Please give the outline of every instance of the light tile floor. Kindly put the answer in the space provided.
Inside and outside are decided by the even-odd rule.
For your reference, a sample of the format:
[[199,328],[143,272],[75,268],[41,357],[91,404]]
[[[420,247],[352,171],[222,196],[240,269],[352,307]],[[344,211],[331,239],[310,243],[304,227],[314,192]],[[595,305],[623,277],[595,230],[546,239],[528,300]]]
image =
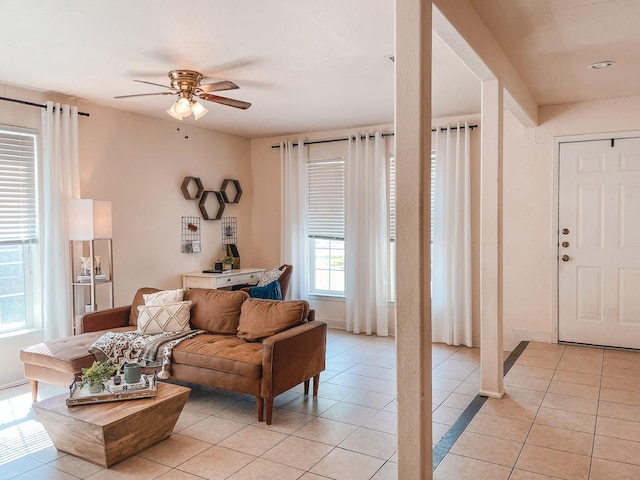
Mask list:
[[[0,391],[0,478],[5,479],[178,479],[246,479],[267,478],[313,480],[397,479],[397,429],[396,424],[395,339],[360,336],[330,329],[327,347],[327,370],[322,375],[318,398],[303,397],[301,386],[278,397],[272,426],[256,422],[254,398],[217,390],[203,390],[195,386],[170,439],[106,470],[56,450],[31,408],[29,386],[25,385]],[[488,400],[433,474],[436,479],[542,480],[547,479],[640,479],[640,353],[582,347],[531,343],[504,379],[508,394],[504,400]],[[479,350],[433,344],[433,440],[435,445],[477,394],[479,387]],[[41,385],[42,398],[66,392],[62,388]]]
[[551,479],[606,480],[640,479],[640,352],[531,342],[505,377],[506,398],[500,400],[488,399],[434,472],[434,479],[547,480]]
[[[349,480],[367,479],[388,480],[397,478],[396,369],[395,338],[358,336],[330,329],[327,347],[327,370],[322,373],[318,398],[304,397],[302,385],[276,398],[272,426],[256,421],[254,397],[194,386],[171,438],[109,469],[105,469],[56,450],[32,409],[28,384],[0,391],[0,479],[117,479],[242,480],[256,479]],[[66,393],[65,389],[42,384],[41,398]]]

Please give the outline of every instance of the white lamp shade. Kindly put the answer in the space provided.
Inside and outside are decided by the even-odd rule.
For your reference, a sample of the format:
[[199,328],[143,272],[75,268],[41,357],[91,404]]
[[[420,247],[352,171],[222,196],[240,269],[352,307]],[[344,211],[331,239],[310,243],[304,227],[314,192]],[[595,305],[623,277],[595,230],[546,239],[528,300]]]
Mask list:
[[185,98],[180,98],[174,105],[174,112],[183,117],[189,116],[191,113],[191,106],[189,100]]
[[177,120],[182,120],[182,116],[178,114],[175,110],[176,106],[176,103],[174,103],[171,108],[170,108],[165,112]]
[[208,110],[202,106],[199,102],[193,102],[192,106],[191,104],[191,109],[193,114],[195,118],[195,120],[197,120],[207,113],[208,113]]
[[107,201],[87,199],[76,199],[68,201],[69,235],[69,240],[84,240],[107,239],[112,238],[111,206],[111,202]]

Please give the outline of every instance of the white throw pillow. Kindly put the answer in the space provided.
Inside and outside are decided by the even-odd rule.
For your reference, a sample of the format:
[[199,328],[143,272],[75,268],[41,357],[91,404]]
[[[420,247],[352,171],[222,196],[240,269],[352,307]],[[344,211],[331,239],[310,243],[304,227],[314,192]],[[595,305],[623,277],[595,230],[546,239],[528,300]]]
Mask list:
[[150,294],[143,294],[143,298],[146,305],[162,305],[172,303],[183,302],[185,289],[177,289],[175,290],[165,290]]
[[174,332],[190,330],[190,310],[192,305],[192,301],[184,301],[175,303],[160,305],[142,305],[138,307],[138,319],[137,323],[138,331],[144,334],[156,334],[166,332]]
[[257,285],[258,286],[265,286],[276,280],[278,280],[285,270],[280,270],[279,267],[275,267],[271,270],[263,273],[261,278]]

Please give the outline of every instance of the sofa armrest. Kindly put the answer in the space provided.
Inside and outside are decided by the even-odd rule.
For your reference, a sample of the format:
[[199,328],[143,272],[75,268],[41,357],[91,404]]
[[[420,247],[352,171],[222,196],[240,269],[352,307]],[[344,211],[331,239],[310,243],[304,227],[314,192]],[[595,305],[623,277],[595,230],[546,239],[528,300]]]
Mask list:
[[263,340],[262,345],[262,365],[263,369],[262,398],[272,398],[313,377],[325,369],[327,324],[323,322],[317,321],[311,321],[284,331]]
[[85,333],[111,329],[121,327],[125,327],[129,325],[129,318],[131,306],[126,306],[113,308],[92,312],[86,313],[81,317],[82,333]]

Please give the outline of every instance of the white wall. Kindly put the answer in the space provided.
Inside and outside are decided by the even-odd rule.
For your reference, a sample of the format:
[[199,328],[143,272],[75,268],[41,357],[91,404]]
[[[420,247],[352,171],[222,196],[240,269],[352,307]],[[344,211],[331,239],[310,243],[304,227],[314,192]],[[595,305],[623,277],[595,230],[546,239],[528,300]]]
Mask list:
[[80,104],[80,108],[91,112],[91,118],[80,120],[81,189],[83,197],[112,200],[115,295],[115,305],[128,305],[139,287],[177,288],[182,286],[181,274],[213,267],[213,263],[223,256],[220,221],[201,220],[201,234],[202,254],[181,253],[181,216],[201,216],[196,201],[184,199],[180,187],[185,176],[199,176],[206,190],[219,190],[224,178],[238,179],[243,190],[239,205],[226,205],[223,216],[238,217],[238,245],[242,265],[251,265],[253,253],[249,247],[251,232],[250,220],[253,191],[250,170],[250,141],[244,138],[189,126],[189,139],[176,130],[177,122],[148,117],[94,105]]
[[[243,192],[239,205],[227,205],[223,215],[238,217],[238,243],[242,264],[253,264],[253,253],[250,248],[252,189],[250,140],[244,138],[189,126],[189,139],[176,130],[176,122],[134,114],[79,101],[79,110],[91,113],[89,117],[79,117],[81,197],[112,200],[115,305],[128,305],[139,287],[179,288],[182,284],[181,274],[212,267],[214,261],[222,257],[220,222],[201,220],[202,254],[181,253],[181,216],[201,216],[195,201],[185,199],[180,189],[184,176],[199,176],[207,189],[218,190],[224,178],[239,179]],[[42,339],[40,331],[0,336],[0,386],[23,380],[18,351],[20,347],[36,343]],[[39,129],[41,112],[39,108],[0,101],[0,123]],[[0,85],[0,95],[40,103],[50,100],[73,104],[75,100],[11,86]]]
[[539,110],[540,126],[524,129],[512,115],[505,114],[503,252],[503,300],[505,348],[511,349],[521,340],[537,339],[547,341],[557,341],[556,273],[557,261],[557,206],[556,202],[557,184],[557,163],[554,157],[554,140],[564,136],[606,134],[640,131],[640,96],[544,107]]

